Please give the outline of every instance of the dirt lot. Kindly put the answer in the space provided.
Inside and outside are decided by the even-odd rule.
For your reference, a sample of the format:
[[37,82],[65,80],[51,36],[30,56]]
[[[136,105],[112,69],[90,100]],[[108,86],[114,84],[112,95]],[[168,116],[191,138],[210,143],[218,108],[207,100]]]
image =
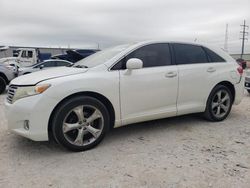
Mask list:
[[246,93],[244,99],[240,105],[234,106],[231,114],[226,121],[218,123],[211,123],[206,121],[195,115],[167,119],[138,124],[116,129],[110,132],[101,144],[94,149],[86,152],[78,153],[73,153],[66,151],[54,143],[44,142],[34,142],[10,133],[7,129],[7,124],[4,112],[3,102],[5,95],[0,95],[0,187],[82,187],[158,187],[195,187],[199,188],[208,187],[223,187],[227,188],[232,187],[250,187],[250,96]]

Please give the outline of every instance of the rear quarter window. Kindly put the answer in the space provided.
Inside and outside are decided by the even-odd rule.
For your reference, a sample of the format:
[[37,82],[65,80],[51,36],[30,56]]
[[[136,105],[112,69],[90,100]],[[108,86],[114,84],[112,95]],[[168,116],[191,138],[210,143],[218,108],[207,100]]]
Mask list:
[[225,59],[224,59],[216,53],[209,49],[205,47],[203,47],[206,52],[210,62],[226,62]]

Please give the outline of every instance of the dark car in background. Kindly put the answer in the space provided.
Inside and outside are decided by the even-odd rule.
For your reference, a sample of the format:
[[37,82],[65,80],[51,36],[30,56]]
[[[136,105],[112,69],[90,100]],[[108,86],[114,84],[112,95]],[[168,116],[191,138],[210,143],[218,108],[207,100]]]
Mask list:
[[95,53],[100,50],[95,50],[89,49],[83,50],[80,49],[76,50],[68,50],[67,49],[66,54],[61,54],[52,56],[51,59],[57,59],[66,60],[74,63],[87,57],[90,55],[94,54]]
[[35,64],[31,66],[19,68],[18,70],[18,74],[19,76],[42,70],[45,70],[51,68],[65,66],[72,66],[73,64],[74,63],[65,60],[51,59],[50,60],[46,60],[40,63]]

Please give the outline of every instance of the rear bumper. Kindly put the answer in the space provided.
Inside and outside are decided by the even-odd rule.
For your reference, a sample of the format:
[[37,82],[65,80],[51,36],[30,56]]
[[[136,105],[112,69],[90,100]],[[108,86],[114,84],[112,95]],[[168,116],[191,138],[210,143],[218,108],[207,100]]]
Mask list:
[[240,103],[244,96],[244,79],[240,79],[242,80],[238,83],[234,85],[235,89],[235,97],[234,104],[237,105]]

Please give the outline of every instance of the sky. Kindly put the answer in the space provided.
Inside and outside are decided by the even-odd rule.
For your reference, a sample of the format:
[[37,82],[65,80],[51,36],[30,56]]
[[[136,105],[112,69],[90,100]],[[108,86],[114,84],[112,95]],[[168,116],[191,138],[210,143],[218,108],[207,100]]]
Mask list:
[[[0,45],[12,45],[33,46],[56,47],[89,48],[104,48],[119,44],[128,43],[146,40],[151,40],[192,41],[213,44],[223,48],[225,39],[226,24],[228,24],[228,49],[229,53],[241,53],[240,29],[245,18],[247,25],[250,25],[250,0],[145,0],[0,0]],[[250,41],[246,41],[245,47],[245,51],[250,53]]]

